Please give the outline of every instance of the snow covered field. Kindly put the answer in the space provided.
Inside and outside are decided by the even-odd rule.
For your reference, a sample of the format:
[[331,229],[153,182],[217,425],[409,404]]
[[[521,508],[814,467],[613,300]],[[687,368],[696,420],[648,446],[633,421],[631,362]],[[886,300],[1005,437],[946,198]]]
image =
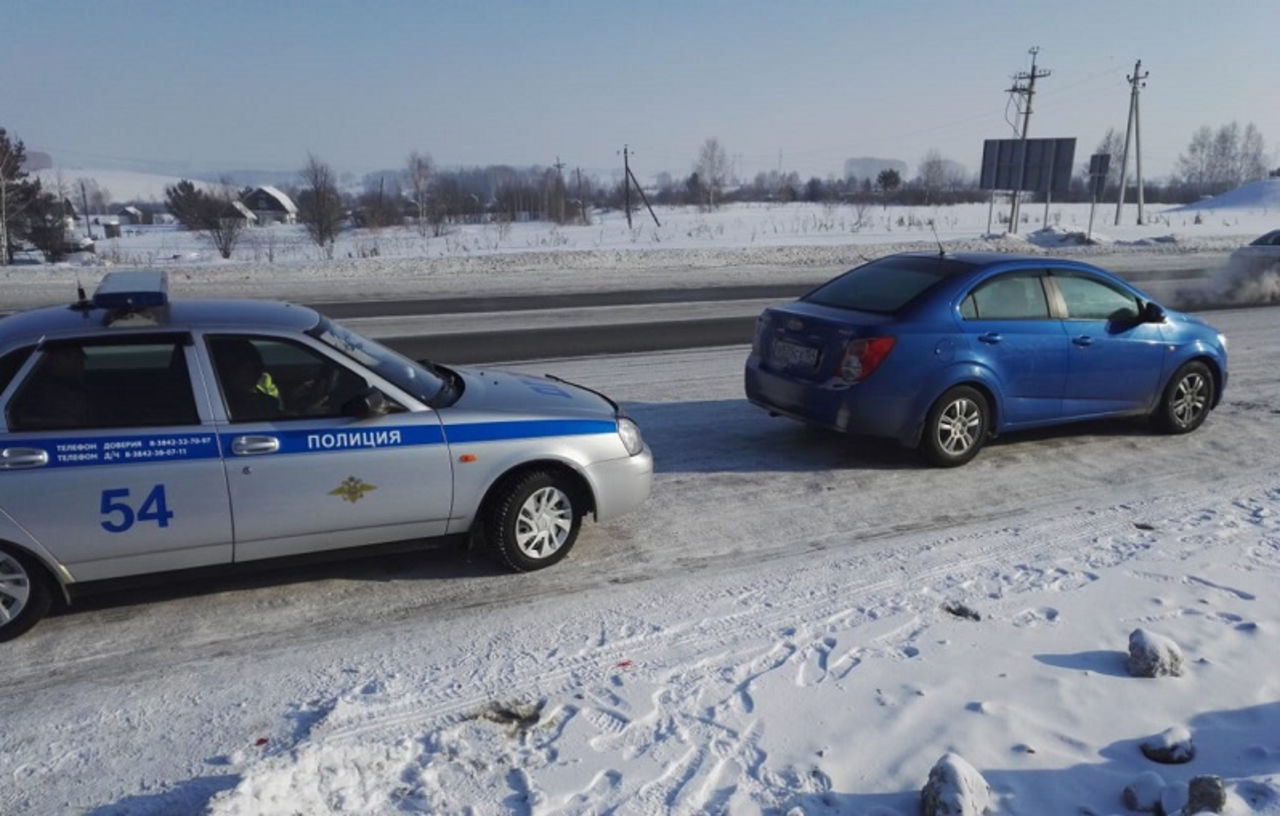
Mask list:
[[[642,511],[615,523],[587,526],[572,557],[552,571],[514,577],[453,553],[412,553],[104,596],[5,645],[0,812],[19,814],[622,813],[914,814],[929,767],[946,751],[957,751],[987,777],[1002,814],[1122,814],[1121,790],[1147,770],[1174,786],[1197,773],[1227,778],[1234,814],[1280,813],[1280,685],[1274,638],[1280,627],[1280,471],[1275,458],[1280,396],[1273,363],[1280,332],[1272,309],[1208,314],[1231,338],[1232,376],[1225,404],[1192,436],[1160,438],[1134,423],[1104,423],[1003,439],[961,470],[927,470],[895,446],[845,441],[767,417],[741,400],[742,347],[522,365],[599,387],[621,400],[644,428],[658,464],[654,495]],[[1134,679],[1123,670],[1128,634],[1137,627],[1170,637],[1185,651],[1189,672],[1181,678]],[[1186,766],[1155,766],[1138,751],[1137,743],[1176,724],[1190,729],[1199,754]]]
[[413,227],[342,232],[331,260],[307,238],[302,227],[281,225],[248,229],[230,260],[223,261],[200,236],[172,227],[131,227],[122,238],[98,241],[97,254],[56,266],[21,266],[0,270],[0,304],[10,308],[65,301],[78,279],[90,285],[108,265],[170,268],[186,292],[201,296],[244,295],[315,299],[427,297],[483,294],[515,294],[779,281],[788,275],[809,282],[851,267],[863,257],[935,247],[932,221],[947,249],[1061,253],[1096,261],[1122,271],[1135,265],[1204,266],[1206,257],[1221,265],[1230,251],[1280,224],[1280,180],[1269,180],[1233,191],[1226,207],[1203,201],[1194,210],[1147,207],[1147,225],[1135,226],[1136,205],[1128,204],[1122,227],[1113,227],[1114,205],[1098,205],[1093,246],[1078,243],[1088,224],[1088,204],[1051,204],[1048,231],[1041,230],[1042,205],[1023,206],[1024,221],[1016,234],[987,236],[988,206],[916,207],[804,204],[737,204],[706,213],[693,206],[659,208],[660,228],[641,210],[629,230],[622,212],[596,213],[593,224],[557,226],[543,222],[455,225],[442,237],[422,237]]

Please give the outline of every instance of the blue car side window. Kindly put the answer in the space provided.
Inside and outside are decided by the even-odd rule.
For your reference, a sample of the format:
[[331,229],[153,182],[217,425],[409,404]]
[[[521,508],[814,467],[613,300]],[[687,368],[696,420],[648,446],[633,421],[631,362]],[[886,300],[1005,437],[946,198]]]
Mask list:
[[971,296],[974,302],[975,317],[965,316],[969,319],[992,320],[1028,320],[1045,319],[1049,317],[1048,307],[1040,277],[1036,275],[1015,274],[998,277],[981,285]]
[[1139,315],[1139,306],[1136,298],[1101,282],[1067,273],[1054,275],[1054,280],[1066,305],[1068,319],[1103,320],[1133,320]]

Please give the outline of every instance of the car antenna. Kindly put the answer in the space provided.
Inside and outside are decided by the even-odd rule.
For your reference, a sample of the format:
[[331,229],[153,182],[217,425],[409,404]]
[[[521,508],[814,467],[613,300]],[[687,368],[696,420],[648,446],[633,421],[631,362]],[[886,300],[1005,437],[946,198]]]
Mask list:
[[935,219],[929,219],[929,224],[932,230],[939,249],[939,257],[945,257],[945,251],[937,233]]
[[76,284],[77,300],[72,306],[73,309],[87,312],[93,308],[93,303],[88,298],[84,288],[79,278],[77,276]]

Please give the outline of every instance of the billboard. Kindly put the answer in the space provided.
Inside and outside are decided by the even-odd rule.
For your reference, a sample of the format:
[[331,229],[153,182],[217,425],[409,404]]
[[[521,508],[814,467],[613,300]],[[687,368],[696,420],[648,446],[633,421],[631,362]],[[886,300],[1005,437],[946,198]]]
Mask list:
[[1051,193],[1064,193],[1069,187],[1074,159],[1075,138],[1016,140],[1015,139],[985,140],[979,188],[997,190],[1047,191]]
[[1089,171],[1091,193],[1096,198],[1102,197],[1107,179],[1111,157],[1109,152],[1091,155]]

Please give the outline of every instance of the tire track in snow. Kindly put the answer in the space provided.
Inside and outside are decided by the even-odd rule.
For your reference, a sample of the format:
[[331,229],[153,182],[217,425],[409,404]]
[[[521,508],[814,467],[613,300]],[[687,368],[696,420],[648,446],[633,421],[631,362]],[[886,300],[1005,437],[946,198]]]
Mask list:
[[[734,681],[749,690],[751,678],[788,665],[803,651],[792,644],[805,636],[821,642],[822,634],[795,629],[796,620],[838,620],[843,629],[872,622],[866,612],[851,611],[847,599],[856,597],[864,608],[888,591],[903,588],[900,565],[874,566],[874,556],[836,560],[843,567],[860,569],[860,577],[836,583],[819,596],[774,606],[749,605],[724,615],[615,640],[597,649],[559,661],[555,666],[524,677],[501,673],[476,687],[443,694],[430,692],[373,712],[361,711],[357,721],[344,721],[332,715],[313,732],[327,741],[360,740],[379,734],[426,730],[460,722],[495,698],[542,698],[568,694],[583,686],[606,685],[624,659],[637,666],[662,666],[664,653],[709,657],[729,651],[735,643],[772,631],[778,640],[770,652],[756,659],[749,675]],[[1062,581],[1064,570],[1027,565],[1060,554],[1063,541],[1093,541],[1104,553],[1112,550],[1105,540],[1133,532],[1133,518],[1177,516],[1177,510],[1231,491],[1245,491],[1258,483],[1258,476],[1250,475],[1195,491],[1122,502],[1084,514],[1069,511],[1038,524],[967,528],[941,545],[917,535],[905,536],[907,542],[895,542],[895,551],[903,551],[903,543],[914,544],[911,555],[924,561],[912,569],[911,585],[928,586],[958,572],[972,574],[1001,563],[1014,565],[1009,590],[1038,585],[1023,576],[1038,573],[1046,585],[1067,592],[1084,585],[1077,580]],[[791,582],[785,576],[764,583],[736,585],[732,591],[741,596],[771,597]],[[916,625],[914,620],[898,621],[877,640],[887,640]],[[1019,544],[1008,548],[1006,531],[1020,529]],[[1275,483],[1278,474],[1268,471],[1266,479]]]

